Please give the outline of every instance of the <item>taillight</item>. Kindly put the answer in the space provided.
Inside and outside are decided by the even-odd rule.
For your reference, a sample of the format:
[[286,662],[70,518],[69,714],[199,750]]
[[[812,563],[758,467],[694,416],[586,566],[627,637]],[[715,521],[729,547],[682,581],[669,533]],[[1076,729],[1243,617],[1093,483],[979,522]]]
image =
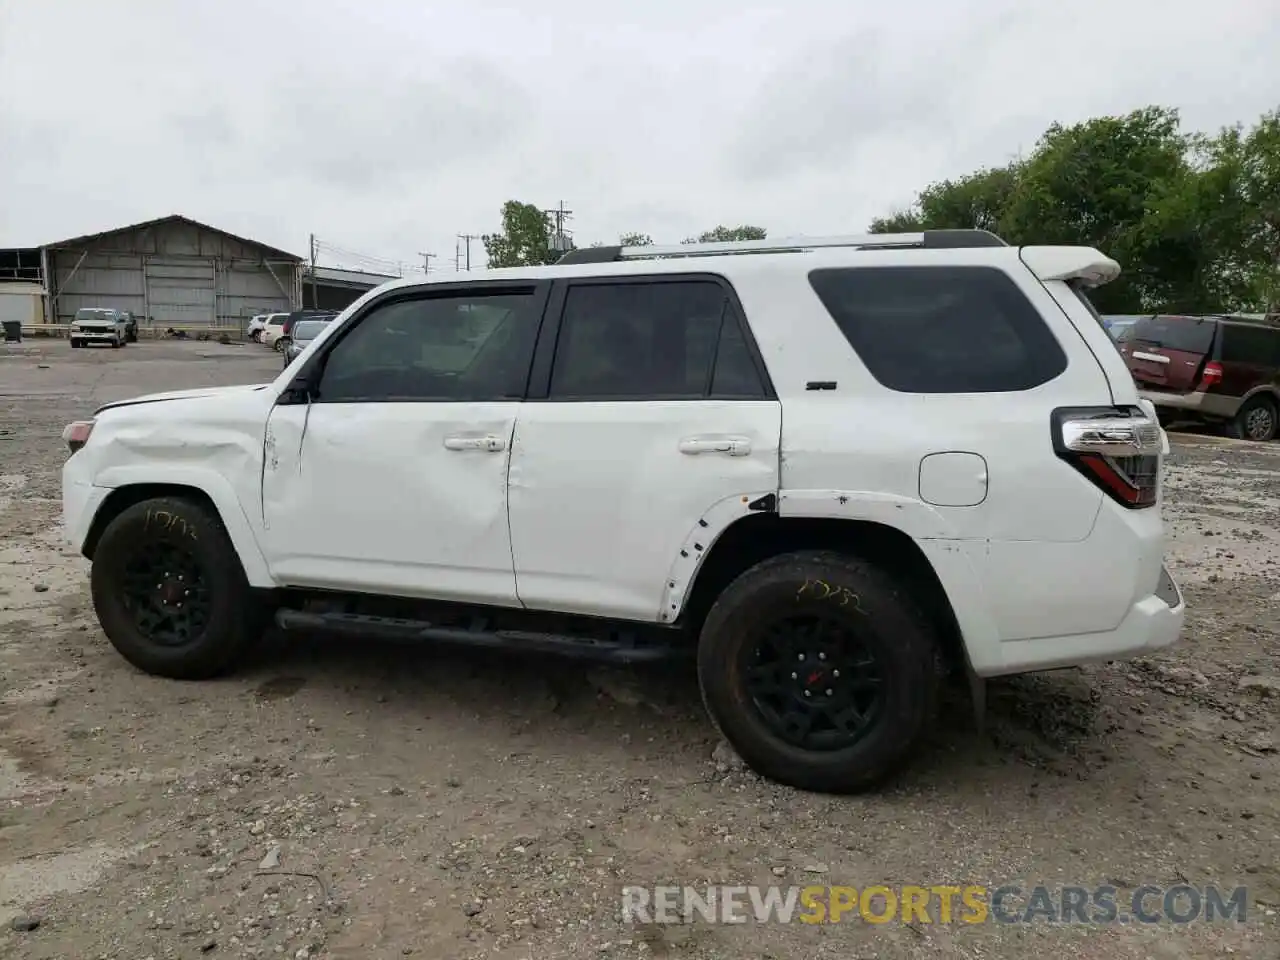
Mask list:
[[1205,367],[1199,384],[1197,390],[1206,390],[1222,381],[1223,377],[1223,370],[1221,364],[1217,362],[1208,362]]
[[1055,411],[1053,417],[1053,440],[1056,453],[1117,502],[1128,508],[1144,508],[1156,505],[1159,485],[1160,455],[1163,447],[1159,422],[1138,408],[1087,408]]
[[62,434],[62,438],[73,454],[83,447],[87,442],[94,427],[94,420],[72,422],[66,426]]

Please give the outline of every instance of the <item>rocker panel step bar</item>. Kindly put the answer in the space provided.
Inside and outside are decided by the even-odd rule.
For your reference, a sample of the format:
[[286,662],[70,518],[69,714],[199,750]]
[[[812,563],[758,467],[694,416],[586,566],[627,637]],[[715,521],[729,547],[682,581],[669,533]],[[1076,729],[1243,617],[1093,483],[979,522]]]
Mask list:
[[457,645],[545,653],[578,659],[625,664],[688,658],[694,655],[694,645],[652,643],[629,631],[610,631],[608,637],[576,636],[529,631],[437,626],[427,621],[343,612],[314,612],[281,608],[275,615],[276,626],[285,631],[311,631],[375,637],[391,641],[433,641]]

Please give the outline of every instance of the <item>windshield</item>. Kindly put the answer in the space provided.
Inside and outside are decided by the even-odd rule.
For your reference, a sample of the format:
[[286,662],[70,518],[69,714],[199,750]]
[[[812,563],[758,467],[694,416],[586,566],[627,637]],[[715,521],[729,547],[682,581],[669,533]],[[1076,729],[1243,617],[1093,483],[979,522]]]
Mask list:
[[76,311],[75,320],[111,320],[115,318],[115,311],[108,309],[83,308]]
[[296,341],[303,341],[314,339],[328,324],[330,320],[300,320],[295,325],[293,332],[293,339]]
[[1217,325],[1215,320],[1208,318],[1173,316],[1157,316],[1139,319],[1129,331],[1126,341],[1143,343],[1155,347],[1202,355],[1210,353]]

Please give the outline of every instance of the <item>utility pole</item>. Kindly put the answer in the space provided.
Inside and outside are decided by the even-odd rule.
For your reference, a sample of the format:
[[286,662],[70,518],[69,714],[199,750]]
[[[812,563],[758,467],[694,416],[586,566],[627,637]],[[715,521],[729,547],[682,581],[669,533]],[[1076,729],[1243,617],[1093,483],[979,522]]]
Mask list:
[[437,255],[433,253],[426,253],[420,252],[419,255],[423,257],[424,265],[424,274],[429,274],[430,270],[430,260],[437,257]]
[[[312,289],[312,309],[318,309],[318,298],[316,274],[317,246],[315,234],[311,233],[309,238],[310,270]],[[305,302],[301,306],[305,307]]]
[[564,201],[560,201],[557,208],[543,211],[554,223],[549,245],[552,250],[558,252],[564,252],[569,248],[565,236],[565,225],[572,215],[573,211],[565,209]]
[[470,253],[472,240],[479,238],[475,235],[467,234],[459,234],[457,238],[465,243],[465,269],[469,272],[471,269],[471,260]]

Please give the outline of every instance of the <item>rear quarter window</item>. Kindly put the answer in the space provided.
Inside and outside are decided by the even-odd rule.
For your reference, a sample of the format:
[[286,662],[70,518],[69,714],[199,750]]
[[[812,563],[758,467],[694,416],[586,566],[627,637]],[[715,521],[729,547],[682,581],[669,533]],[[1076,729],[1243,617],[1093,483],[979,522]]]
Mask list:
[[1057,377],[1067,368],[1066,354],[1035,308],[1003,271],[990,267],[948,266],[926,267],[904,266],[820,269],[809,274],[813,289],[871,375],[885,387],[901,392],[934,394],[1012,392],[1030,389]]
[[1280,329],[1259,324],[1237,323],[1223,323],[1222,330],[1221,361],[1262,366],[1274,366],[1280,363]]

